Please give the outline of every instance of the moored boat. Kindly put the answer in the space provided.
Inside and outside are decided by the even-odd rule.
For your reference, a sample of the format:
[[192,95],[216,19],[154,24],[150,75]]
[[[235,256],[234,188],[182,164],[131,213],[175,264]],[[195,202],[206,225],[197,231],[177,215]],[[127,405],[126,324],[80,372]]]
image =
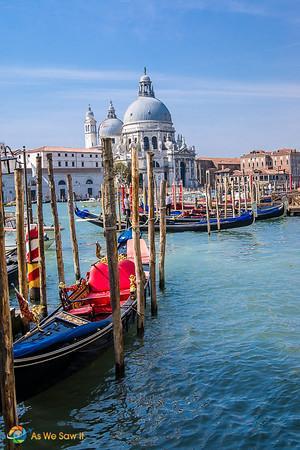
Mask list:
[[[168,232],[183,232],[187,231],[202,232],[207,232],[207,222],[206,218],[197,219],[197,220],[181,222],[171,218],[171,221],[167,221],[166,228]],[[237,217],[220,218],[220,230],[230,229],[247,226],[253,224],[254,218],[252,212],[245,212]],[[77,216],[86,221],[100,227],[104,227],[103,218],[91,213],[87,210],[79,210],[77,207],[75,212]],[[211,231],[214,231],[218,229],[217,218],[210,218]],[[140,231],[148,231],[148,223],[140,223]],[[155,231],[159,231],[159,223],[157,219],[155,226]],[[126,229],[126,222],[121,222],[122,229]]]
[[[98,356],[100,351],[111,345],[113,341],[113,334],[112,311],[110,300],[109,275],[107,261],[105,257],[91,266],[86,278],[82,279],[79,284],[67,287],[63,286],[60,290],[61,305],[54,312],[44,319],[28,333],[14,343],[14,361],[18,402],[40,391],[83,366],[92,359]],[[128,330],[129,325],[134,319],[136,315],[135,270],[134,262],[125,255],[119,255],[119,261],[121,318],[124,332]]]

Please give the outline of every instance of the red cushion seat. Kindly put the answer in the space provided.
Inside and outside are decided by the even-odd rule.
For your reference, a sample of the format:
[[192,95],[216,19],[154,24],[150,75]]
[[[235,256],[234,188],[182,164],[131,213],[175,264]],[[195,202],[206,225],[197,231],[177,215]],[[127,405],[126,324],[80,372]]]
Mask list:
[[81,316],[83,315],[88,316],[92,314],[93,312],[93,308],[90,304],[77,308],[72,309],[68,311],[69,313],[77,316]]

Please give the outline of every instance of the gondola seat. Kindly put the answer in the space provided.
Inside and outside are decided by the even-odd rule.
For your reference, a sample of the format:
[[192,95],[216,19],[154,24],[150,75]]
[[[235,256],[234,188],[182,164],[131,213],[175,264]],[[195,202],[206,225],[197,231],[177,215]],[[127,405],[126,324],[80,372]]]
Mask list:
[[70,309],[68,312],[73,315],[78,316],[91,317],[93,316],[95,312],[93,306],[89,304],[83,306],[78,308]]
[[[89,293],[85,298],[80,300],[85,305],[76,309],[78,310],[82,309],[85,315],[84,308],[87,307],[91,307],[93,314],[107,313],[111,313],[110,291],[108,264],[99,261],[91,267],[90,271],[87,275],[87,281],[89,288]],[[127,300],[130,295],[130,276],[135,274],[135,264],[131,261],[126,259],[120,261],[118,265],[119,269],[120,295],[120,302],[122,303]],[[79,311],[78,315],[80,315]]]

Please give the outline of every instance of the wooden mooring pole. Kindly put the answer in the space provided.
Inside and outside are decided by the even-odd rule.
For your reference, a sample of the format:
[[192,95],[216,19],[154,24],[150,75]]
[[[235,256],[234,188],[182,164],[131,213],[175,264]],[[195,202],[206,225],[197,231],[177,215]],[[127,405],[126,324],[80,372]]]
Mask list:
[[48,152],[47,156],[48,168],[48,173],[49,185],[51,200],[51,208],[54,222],[55,236],[56,249],[57,267],[59,283],[65,283],[64,266],[62,248],[62,243],[61,239],[60,226],[58,216],[55,185],[54,179],[53,166],[52,154]]
[[205,187],[205,191],[206,205],[206,214],[207,228],[207,232],[209,236],[211,233],[210,215],[209,207],[208,190],[208,186],[206,183]]
[[234,180],[232,180],[231,185],[231,194],[232,210],[232,217],[236,218],[235,217],[235,195],[234,184]]
[[159,265],[159,287],[162,291],[165,287],[165,263],[166,241],[166,194],[167,184],[166,180],[162,180],[160,187],[160,242]]
[[111,144],[111,139],[107,138],[102,140],[103,155],[104,183],[104,209],[103,214],[105,218],[105,233],[109,273],[110,289],[110,298],[112,310],[114,345],[115,361],[115,371],[117,379],[123,376],[125,372],[124,355],[123,328],[122,326],[120,304],[120,287],[118,263],[117,236],[117,224],[114,179],[113,160],[113,156]]
[[19,168],[15,168],[14,177],[16,197],[16,228],[17,250],[18,272],[18,278],[19,290],[22,296],[27,300],[28,296],[27,272],[26,261],[25,231],[24,210],[24,192],[23,173],[23,169]]
[[[156,280],[156,264],[155,241],[155,230],[154,203],[154,188],[153,165],[153,152],[147,152],[146,155],[147,166],[148,186],[149,205],[148,220],[148,234],[150,255],[149,262],[150,279],[151,293],[151,312],[154,316],[157,312]],[[156,196],[156,203],[157,215],[158,213],[158,202]]]
[[39,252],[39,266],[40,288],[40,303],[43,307],[43,316],[47,316],[47,304],[46,281],[46,263],[45,259],[44,236],[44,230],[43,207],[43,197],[42,182],[43,182],[42,175],[42,158],[39,154],[36,158],[36,167],[37,189],[37,214],[38,230]]
[[240,217],[241,213],[241,190],[240,177],[238,177],[238,214]]
[[224,216],[226,220],[227,216],[227,179],[225,176],[224,181],[224,191],[225,197],[224,201],[225,199],[224,210]]
[[[6,435],[12,427],[18,425],[18,421],[16,400],[15,381],[13,355],[13,347],[12,328],[9,301],[9,291],[7,271],[5,251],[4,214],[2,191],[3,192],[1,163],[0,166],[0,321],[1,325],[0,340],[0,372],[1,400],[2,412],[4,420]],[[7,444],[7,448],[11,450],[15,449],[15,445],[12,440],[8,440]]]
[[244,203],[245,211],[246,213],[248,209],[247,198],[247,183],[245,177],[243,177],[243,185],[244,199]]
[[74,214],[74,197],[72,177],[71,174],[67,174],[68,201],[68,209],[70,229],[70,234],[72,246],[73,261],[75,277],[78,282],[81,278],[80,269],[79,254],[77,238],[76,234],[76,230]]
[[139,207],[138,203],[139,197],[139,172],[138,151],[136,147],[132,146],[131,152],[132,168],[132,231],[134,247],[134,258],[136,273],[137,304],[137,332],[140,337],[144,334],[145,297],[144,288],[144,276],[142,264],[140,244],[139,212],[138,211]]
[[216,180],[215,182],[215,187],[216,203],[216,208],[217,224],[217,228],[219,232],[221,230],[220,221],[219,203],[218,192],[218,185]]

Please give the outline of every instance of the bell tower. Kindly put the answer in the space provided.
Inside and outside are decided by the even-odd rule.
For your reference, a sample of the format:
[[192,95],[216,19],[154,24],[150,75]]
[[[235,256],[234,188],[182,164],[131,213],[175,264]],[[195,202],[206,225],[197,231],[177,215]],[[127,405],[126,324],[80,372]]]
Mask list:
[[97,123],[95,119],[93,111],[92,112],[91,107],[89,104],[88,110],[86,113],[86,115],[84,123],[85,143],[85,148],[90,148],[96,146],[97,146]]

